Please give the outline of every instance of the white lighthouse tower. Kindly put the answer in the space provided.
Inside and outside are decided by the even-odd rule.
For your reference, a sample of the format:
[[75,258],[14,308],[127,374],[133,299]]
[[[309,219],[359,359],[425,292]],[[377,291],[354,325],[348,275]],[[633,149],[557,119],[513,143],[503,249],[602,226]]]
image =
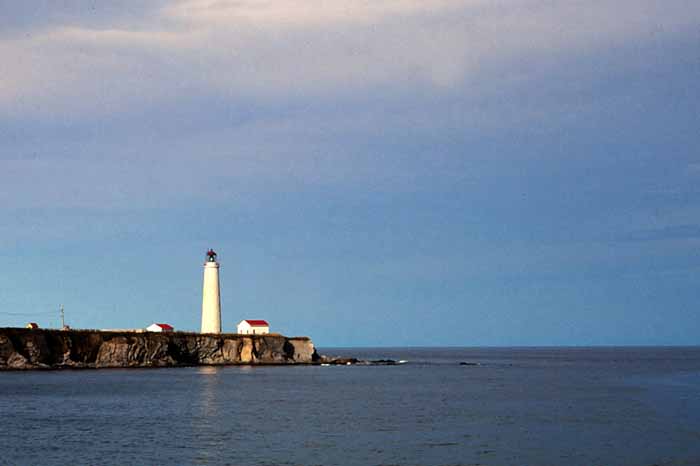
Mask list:
[[221,312],[220,297],[219,274],[219,264],[216,259],[216,254],[211,248],[207,253],[207,258],[204,267],[203,289],[202,310],[201,333],[221,333]]

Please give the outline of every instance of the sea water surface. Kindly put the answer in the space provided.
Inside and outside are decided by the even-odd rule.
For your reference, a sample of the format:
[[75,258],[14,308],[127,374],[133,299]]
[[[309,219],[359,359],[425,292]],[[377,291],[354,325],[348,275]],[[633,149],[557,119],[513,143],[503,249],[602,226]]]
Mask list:
[[323,354],[409,361],[398,366],[341,366],[209,367],[150,369],[121,369],[0,373],[0,465],[120,465],[124,464],[283,465],[700,465],[700,347],[684,348],[442,348],[320,349]]

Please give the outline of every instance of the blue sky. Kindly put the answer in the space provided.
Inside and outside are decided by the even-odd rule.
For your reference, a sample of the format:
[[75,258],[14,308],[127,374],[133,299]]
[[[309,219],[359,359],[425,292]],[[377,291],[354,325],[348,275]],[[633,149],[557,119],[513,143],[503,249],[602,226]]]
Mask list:
[[242,318],[265,318],[283,334],[310,335],[318,346],[698,344],[700,288],[700,3],[693,1],[398,0],[345,2],[184,0],[165,2],[0,2],[0,325],[58,325],[57,307],[63,303],[70,325],[89,328],[140,327],[162,320],[182,329],[199,328],[202,265],[207,247],[220,252],[224,330],[232,330]]

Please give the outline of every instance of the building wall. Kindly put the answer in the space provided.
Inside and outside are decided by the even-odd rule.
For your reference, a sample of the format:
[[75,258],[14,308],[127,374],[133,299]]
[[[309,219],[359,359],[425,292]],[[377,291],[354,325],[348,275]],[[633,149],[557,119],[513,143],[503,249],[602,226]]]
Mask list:
[[138,328],[140,329],[99,329],[100,332],[111,332],[128,333],[126,332],[133,333],[142,333],[148,331],[148,329]]
[[269,328],[265,327],[253,327],[255,328],[243,329],[240,330],[236,333],[246,335],[251,334],[255,334],[260,335],[269,333]]

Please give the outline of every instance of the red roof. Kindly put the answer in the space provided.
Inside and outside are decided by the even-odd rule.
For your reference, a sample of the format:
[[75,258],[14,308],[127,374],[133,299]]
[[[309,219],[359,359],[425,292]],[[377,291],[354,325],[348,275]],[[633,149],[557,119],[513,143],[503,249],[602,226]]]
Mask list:
[[250,326],[254,327],[269,326],[268,322],[264,320],[245,320]]
[[173,330],[173,328],[171,325],[163,323],[157,323],[155,324],[165,330]]

